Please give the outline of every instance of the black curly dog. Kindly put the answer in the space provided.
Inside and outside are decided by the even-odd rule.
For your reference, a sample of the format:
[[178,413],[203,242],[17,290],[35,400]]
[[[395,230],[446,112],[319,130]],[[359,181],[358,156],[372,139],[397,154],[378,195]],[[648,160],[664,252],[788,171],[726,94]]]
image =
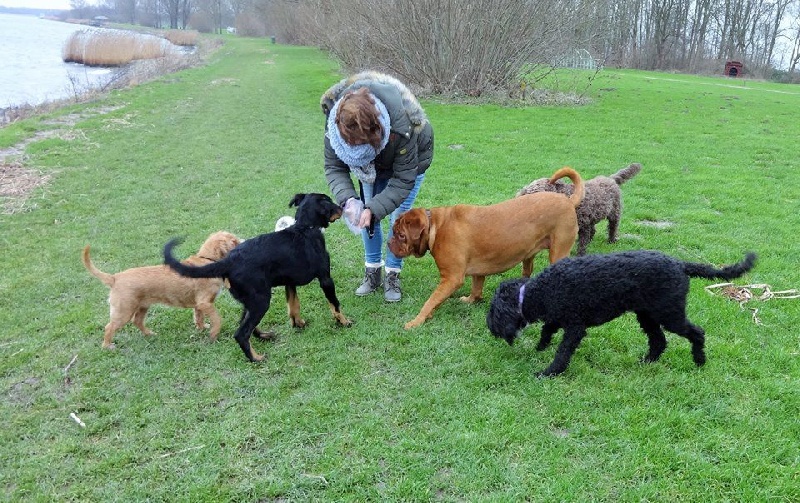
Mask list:
[[686,338],[691,342],[693,360],[698,367],[706,362],[704,350],[705,332],[686,318],[686,302],[690,277],[730,280],[741,276],[753,267],[757,256],[749,252],[742,262],[719,269],[705,264],[684,262],[655,251],[629,251],[601,255],[591,255],[563,259],[545,269],[534,278],[503,281],[496,290],[487,315],[488,328],[495,337],[502,338],[511,345],[523,328],[536,321],[544,321],[537,350],[547,349],[555,332],[564,328],[564,335],[551,365],[537,376],[553,376],[563,372],[581,341],[586,335],[586,328],[604,324],[630,311],[634,312],[642,329],[648,336],[649,350],[644,362],[655,362],[668,345],[662,328]]
[[239,326],[234,337],[250,361],[261,361],[264,357],[254,352],[250,343],[250,336],[255,333],[264,338],[269,338],[259,332],[257,326],[270,307],[271,287],[284,286],[292,326],[303,327],[306,322],[300,318],[300,307],[296,289],[317,278],[328,301],[333,316],[342,325],[347,326],[352,323],[341,312],[330,270],[330,258],[325,246],[325,240],[321,229],[341,217],[342,209],[325,194],[296,194],[289,203],[289,207],[296,206],[295,224],[280,231],[260,235],[242,242],[223,259],[201,267],[192,267],[181,263],[171,253],[180,240],[174,239],[164,246],[164,263],[183,276],[198,278],[219,277],[228,279],[232,296],[244,306]]

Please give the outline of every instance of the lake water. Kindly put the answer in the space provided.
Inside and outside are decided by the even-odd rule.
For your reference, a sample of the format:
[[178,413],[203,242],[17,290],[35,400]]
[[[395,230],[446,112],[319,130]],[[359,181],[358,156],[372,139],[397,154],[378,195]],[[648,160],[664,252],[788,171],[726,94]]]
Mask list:
[[73,63],[64,63],[61,58],[62,48],[71,35],[77,31],[93,29],[87,26],[42,19],[32,16],[0,14],[0,109],[11,106],[28,104],[33,105],[74,96],[76,91],[85,91],[93,87],[103,86],[113,75],[113,70],[106,68],[95,68]]

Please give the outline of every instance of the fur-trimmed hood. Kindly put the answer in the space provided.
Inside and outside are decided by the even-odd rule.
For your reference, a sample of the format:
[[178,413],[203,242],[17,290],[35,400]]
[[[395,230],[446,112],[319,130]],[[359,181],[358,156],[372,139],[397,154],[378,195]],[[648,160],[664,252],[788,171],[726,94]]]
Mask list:
[[392,118],[391,130],[409,138],[413,129],[421,128],[428,120],[426,114],[417,99],[407,86],[393,76],[375,71],[364,71],[342,80],[330,87],[321,97],[320,104],[323,112],[327,117],[336,102],[348,91],[366,87],[386,106]]

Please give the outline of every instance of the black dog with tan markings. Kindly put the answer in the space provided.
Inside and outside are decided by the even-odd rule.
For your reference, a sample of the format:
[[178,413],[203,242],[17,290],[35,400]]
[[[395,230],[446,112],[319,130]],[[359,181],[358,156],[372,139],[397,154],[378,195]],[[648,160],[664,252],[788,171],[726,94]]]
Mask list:
[[245,241],[235,248],[223,260],[201,267],[193,267],[180,263],[171,253],[180,240],[174,239],[164,246],[164,262],[181,275],[197,278],[220,277],[228,280],[232,296],[243,305],[242,317],[234,337],[250,361],[261,361],[264,357],[254,352],[250,343],[250,336],[255,333],[264,338],[257,330],[257,326],[270,307],[272,287],[285,286],[289,316],[292,326],[302,328],[306,323],[300,316],[300,306],[296,289],[318,278],[336,322],[348,327],[351,323],[341,311],[330,271],[330,258],[326,249],[324,236],[321,229],[341,217],[342,209],[325,194],[295,194],[288,207],[296,206],[295,224],[280,231],[260,235]]
[[655,251],[629,251],[602,255],[590,255],[563,259],[545,269],[534,278],[509,280],[499,284],[487,315],[488,328],[495,337],[504,339],[510,346],[526,325],[539,321],[544,323],[536,350],[542,351],[548,347],[555,332],[563,328],[564,336],[556,351],[554,362],[538,376],[554,376],[566,370],[572,356],[586,333],[586,328],[604,324],[628,312],[634,312],[641,327],[648,337],[649,351],[642,361],[655,362],[661,355],[668,344],[662,328],[686,338],[691,342],[693,360],[698,367],[706,362],[704,350],[705,332],[686,318],[686,301],[691,277],[730,280],[741,276],[753,267],[757,256],[751,252],[739,263],[719,268],[705,264],[684,262]]

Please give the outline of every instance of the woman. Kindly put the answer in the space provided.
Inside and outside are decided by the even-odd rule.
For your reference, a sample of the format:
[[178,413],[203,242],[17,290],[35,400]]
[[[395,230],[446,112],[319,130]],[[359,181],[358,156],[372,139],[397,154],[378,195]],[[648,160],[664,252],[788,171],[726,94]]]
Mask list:
[[[363,282],[356,290],[356,295],[367,295],[384,285],[384,297],[389,303],[401,300],[400,275],[402,260],[396,257],[387,248],[383,259],[384,241],[382,221],[386,216],[390,216],[386,241],[391,238],[391,227],[398,216],[411,208],[433,157],[433,131],[422,108],[416,98],[406,86],[394,77],[376,72],[369,71],[354,75],[335,84],[322,96],[321,105],[327,117],[325,139],[325,175],[330,189],[338,203],[344,206],[346,217],[355,214],[356,221],[352,223],[361,230],[365,253],[365,273]],[[359,189],[357,192],[351,174],[358,180]],[[385,266],[387,279],[382,282],[382,270]],[[362,201],[363,213],[357,214]]]

